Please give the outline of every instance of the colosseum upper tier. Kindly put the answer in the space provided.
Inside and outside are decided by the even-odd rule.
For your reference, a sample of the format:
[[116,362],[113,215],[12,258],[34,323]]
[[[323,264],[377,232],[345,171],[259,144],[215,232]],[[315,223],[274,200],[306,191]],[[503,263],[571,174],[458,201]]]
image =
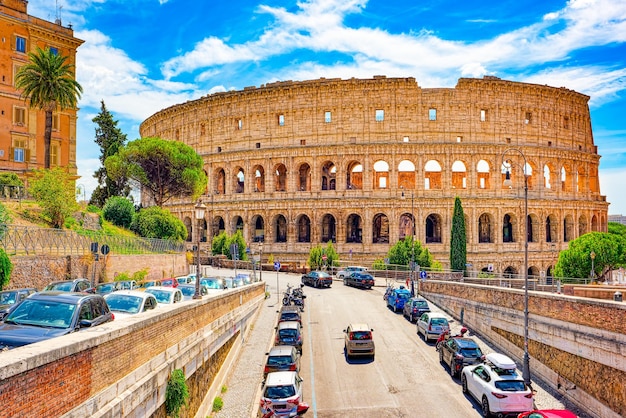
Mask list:
[[448,266],[451,225],[455,197],[460,197],[466,220],[468,265],[470,269],[521,274],[524,266],[526,216],[528,227],[528,274],[549,277],[560,250],[567,248],[567,242],[589,231],[606,231],[608,203],[599,188],[598,169],[600,157],[594,144],[587,96],[568,89],[507,81],[489,75],[481,79],[460,78],[455,88],[421,88],[414,78],[388,78],[376,75],[373,79],[323,79],[299,82],[287,81],[213,94],[161,110],[144,121],[140,128],[141,137],[156,136],[189,144],[203,157],[208,180],[206,192],[201,198],[208,207],[204,222],[195,228],[194,202],[178,200],[168,207],[183,220],[189,231],[188,240],[206,242],[221,231],[232,233],[240,229],[253,252],[262,251],[264,261],[270,254],[279,260],[305,262],[311,247],[332,241],[342,260],[356,263],[384,257],[392,244],[412,233],[444,266]]

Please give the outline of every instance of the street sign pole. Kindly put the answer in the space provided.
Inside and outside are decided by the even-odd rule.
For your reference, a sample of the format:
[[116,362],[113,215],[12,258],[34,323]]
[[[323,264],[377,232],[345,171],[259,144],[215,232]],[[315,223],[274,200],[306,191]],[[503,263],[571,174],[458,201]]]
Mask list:
[[280,262],[276,261],[274,263],[274,267],[276,271],[277,291],[276,290],[277,296],[277,306],[280,302],[279,281],[279,274],[280,266],[281,268]]

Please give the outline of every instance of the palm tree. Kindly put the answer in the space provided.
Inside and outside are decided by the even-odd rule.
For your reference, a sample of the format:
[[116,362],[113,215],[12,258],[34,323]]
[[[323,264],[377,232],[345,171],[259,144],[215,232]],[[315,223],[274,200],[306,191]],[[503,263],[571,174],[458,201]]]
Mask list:
[[49,48],[44,49],[38,48],[35,52],[29,52],[29,63],[21,67],[16,75],[16,88],[22,91],[22,96],[28,101],[30,108],[37,108],[45,111],[44,152],[44,165],[46,169],[50,168],[50,151],[52,128],[52,112],[58,108],[62,109],[75,108],[82,92],[82,87],[75,79],[72,64],[66,64],[67,57],[61,56]]

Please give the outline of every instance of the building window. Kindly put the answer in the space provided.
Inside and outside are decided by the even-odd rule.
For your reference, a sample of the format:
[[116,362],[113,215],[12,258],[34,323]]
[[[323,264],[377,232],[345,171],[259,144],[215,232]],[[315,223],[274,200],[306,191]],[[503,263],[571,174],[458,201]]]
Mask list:
[[481,109],[480,112],[480,120],[481,122],[485,122],[487,119],[487,111],[483,109]]
[[20,36],[16,36],[15,39],[15,50],[18,52],[26,53],[26,38],[24,38]]
[[380,122],[384,121],[384,110],[378,109],[375,112],[375,118],[376,122]]
[[13,155],[13,160],[16,162],[25,162],[26,148],[26,141],[24,140],[15,140],[14,142]]
[[18,107],[14,107],[13,118],[13,123],[20,126],[25,126],[26,124],[26,108]]
[[456,141],[457,143],[461,143],[462,141],[462,136],[457,136]]
[[403,141],[404,143],[408,143],[409,142],[409,138],[410,137],[407,136],[403,137]]
[[530,124],[532,120],[532,113],[530,112],[526,112],[525,115],[525,124]]
[[242,119],[238,119],[237,124],[238,130],[242,130],[243,123]]
[[51,145],[50,148],[50,165],[53,166],[59,166],[59,148],[61,148],[57,145]]
[[305,146],[306,144],[306,140],[302,139],[301,138],[300,143],[301,146]]
[[283,114],[280,114],[278,117],[278,122],[279,126],[284,126],[285,124],[285,118]]
[[331,115],[332,116],[330,111],[326,111],[325,114],[325,123],[331,123],[332,119]]
[[565,116],[563,120],[563,125],[564,129],[569,129],[569,117],[567,116]]
[[255,143],[255,148],[260,149],[261,147],[261,146],[260,142],[256,142],[258,143]]
[[50,52],[54,55],[58,55],[58,48],[54,47],[49,47]]
[[432,121],[436,121],[437,119],[437,110],[433,108],[430,108],[428,114],[429,120]]
[[55,131],[60,131],[60,115],[58,114],[53,114],[52,117],[52,130]]

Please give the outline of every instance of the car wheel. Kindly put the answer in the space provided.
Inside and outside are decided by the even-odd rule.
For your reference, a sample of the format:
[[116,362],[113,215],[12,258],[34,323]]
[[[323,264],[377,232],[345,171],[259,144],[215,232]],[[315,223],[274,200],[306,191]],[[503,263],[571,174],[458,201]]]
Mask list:
[[466,394],[468,393],[467,380],[464,374],[461,375],[461,381],[462,391],[465,395]]
[[456,371],[454,359],[451,359],[451,361],[449,365],[450,369],[450,376],[453,378],[457,377],[456,376]]
[[483,417],[487,418],[491,417],[491,412],[489,406],[488,400],[487,400],[486,396],[483,396],[481,404],[481,408],[483,416]]

